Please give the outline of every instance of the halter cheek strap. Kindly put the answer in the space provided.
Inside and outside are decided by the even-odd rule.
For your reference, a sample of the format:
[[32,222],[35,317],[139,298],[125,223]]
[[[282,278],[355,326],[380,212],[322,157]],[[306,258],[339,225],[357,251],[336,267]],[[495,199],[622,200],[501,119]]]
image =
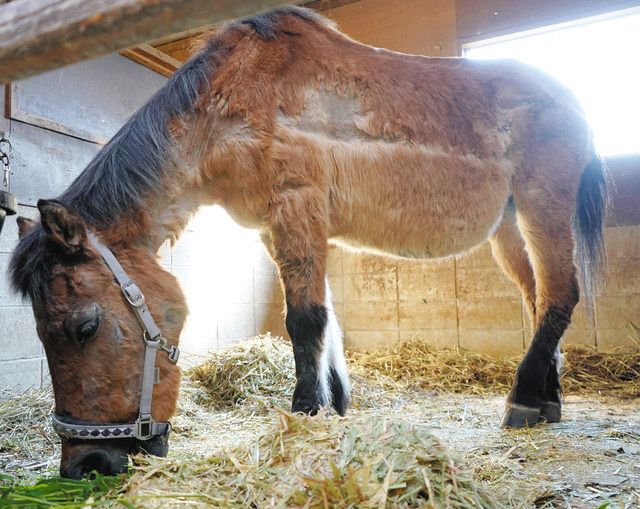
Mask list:
[[68,423],[60,416],[53,414],[52,419],[53,429],[62,437],[83,439],[87,440],[97,439],[132,438],[140,440],[148,440],[154,437],[168,435],[171,429],[170,422],[158,422],[154,420],[151,413],[153,386],[158,380],[158,373],[155,362],[158,349],[167,354],[172,363],[177,363],[180,353],[177,347],[168,345],[152,316],[146,304],[144,296],[139,288],[129,277],[110,249],[105,245],[92,233],[88,233],[88,238],[94,247],[98,251],[113,274],[143,330],[143,340],[145,344],[145,352],[142,376],[138,418],[134,423],[102,424]]

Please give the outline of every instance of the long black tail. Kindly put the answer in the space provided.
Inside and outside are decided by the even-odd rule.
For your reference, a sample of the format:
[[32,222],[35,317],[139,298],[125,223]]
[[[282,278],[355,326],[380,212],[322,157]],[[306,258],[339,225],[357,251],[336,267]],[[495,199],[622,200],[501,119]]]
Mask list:
[[606,263],[606,252],[603,235],[604,224],[608,208],[608,179],[605,166],[600,157],[594,153],[593,158],[582,174],[577,195],[576,211],[573,224],[576,247],[576,256],[584,300],[588,309],[592,309],[593,301],[597,287],[602,281],[602,277]]

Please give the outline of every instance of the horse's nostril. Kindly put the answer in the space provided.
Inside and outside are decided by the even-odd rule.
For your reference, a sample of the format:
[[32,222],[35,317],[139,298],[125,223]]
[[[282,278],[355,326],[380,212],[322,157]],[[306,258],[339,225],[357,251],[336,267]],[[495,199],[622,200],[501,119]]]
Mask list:
[[78,464],[77,468],[80,472],[80,476],[84,477],[94,471],[103,475],[112,475],[111,461],[108,454],[102,451],[94,451],[84,457]]
[[61,469],[61,475],[64,477],[70,477],[76,479],[80,479],[89,476],[94,472],[103,475],[115,475],[123,472],[127,469],[128,459],[126,453],[111,453],[101,450],[94,450],[70,465]]

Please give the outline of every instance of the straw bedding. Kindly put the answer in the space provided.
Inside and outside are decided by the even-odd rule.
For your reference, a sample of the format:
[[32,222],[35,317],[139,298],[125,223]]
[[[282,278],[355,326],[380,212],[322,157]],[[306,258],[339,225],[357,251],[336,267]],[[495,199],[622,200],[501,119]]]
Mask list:
[[[49,391],[31,391],[15,399],[0,402],[0,499],[0,507],[288,507],[345,507],[380,508],[389,507],[476,508],[527,507],[526,498],[509,493],[514,488],[502,479],[448,451],[426,427],[403,417],[402,409],[410,406],[420,412],[432,412],[429,393],[503,394],[511,383],[516,361],[454,351],[438,351],[421,342],[406,343],[389,350],[348,355],[354,390],[354,409],[346,419],[327,414],[312,418],[291,415],[280,409],[288,407],[294,383],[291,347],[281,339],[266,337],[212,356],[208,362],[187,372],[174,425],[173,452],[167,459],[138,457],[130,474],[114,480],[101,478],[77,484],[53,478],[59,457],[58,441],[45,421],[52,404]],[[631,398],[640,395],[640,354],[607,355],[584,349],[568,349],[564,385],[567,393],[582,391]],[[47,480],[34,485],[35,479],[48,474]],[[502,485],[491,484],[498,477]]]

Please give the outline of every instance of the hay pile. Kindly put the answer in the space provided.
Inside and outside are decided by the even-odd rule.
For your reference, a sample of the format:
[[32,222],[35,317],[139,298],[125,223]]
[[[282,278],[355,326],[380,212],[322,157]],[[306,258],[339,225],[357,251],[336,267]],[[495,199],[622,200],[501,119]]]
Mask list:
[[[0,506],[14,506],[19,497],[42,497],[42,502],[22,507],[48,507],[52,500],[65,507],[297,507],[388,507],[477,508],[526,507],[522,497],[510,496],[514,484],[501,468],[496,476],[453,459],[436,438],[420,425],[433,406],[425,391],[480,394],[507,393],[519,359],[500,359],[456,351],[436,350],[423,342],[403,343],[392,349],[366,353],[352,352],[348,355],[354,392],[354,410],[345,419],[325,414],[311,419],[286,413],[295,382],[291,345],[278,338],[264,337],[213,355],[208,363],[188,371],[180,395],[170,458],[137,458],[131,475],[100,487],[80,485],[72,489],[64,504],[57,497],[54,478],[30,487],[36,476],[56,474],[59,458],[59,442],[48,425],[51,391],[30,391],[16,399],[0,402],[0,471],[10,475],[0,475]],[[568,393],[583,391],[625,396],[640,395],[640,354],[620,355],[601,354],[587,349],[568,348],[564,383]],[[89,493],[90,503],[80,500]],[[499,458],[509,457],[503,450]]]
[[[412,398],[410,389],[441,393],[460,393],[480,395],[505,394],[509,391],[517,367],[522,357],[500,358],[454,349],[437,349],[425,341],[414,341],[397,344],[391,347],[367,352],[351,351],[347,353],[353,389],[354,408],[378,407],[390,398]],[[282,339],[266,336],[213,355],[208,362],[189,371],[189,376],[205,390],[206,394],[199,402],[218,410],[240,406],[264,413],[273,407],[288,408],[295,384],[295,369],[290,344]],[[640,353],[602,353],[585,347],[569,346],[565,348],[562,372],[562,381],[565,391],[570,394],[600,394],[625,398],[640,397]]]
[[53,467],[57,468],[57,460],[60,450],[58,437],[50,426],[49,417],[52,407],[52,395],[50,390],[32,390],[26,392],[18,397],[10,399],[1,399],[2,394],[0,392],[0,472],[15,472],[19,478],[27,480],[35,477],[29,472],[39,472]]
[[258,412],[266,412],[273,407],[287,408],[295,386],[295,368],[290,344],[281,339],[267,336],[254,340],[250,340],[211,356],[208,362],[189,370],[188,375],[206,390],[206,395],[201,395],[198,402],[216,410],[230,409],[240,405]]
[[[380,375],[406,386],[439,393],[451,392],[484,395],[509,392],[520,357],[500,358],[453,349],[437,349],[424,341],[403,342],[389,349],[366,352],[351,352],[349,356],[352,370],[367,379],[375,380]],[[565,347],[562,371],[562,384],[566,393],[599,394],[624,398],[640,398],[640,353],[604,353],[588,348],[570,345]]]
[[[295,385],[295,367],[290,343],[279,337],[273,337],[266,335],[249,340],[212,355],[207,362],[188,371],[186,375],[204,391],[195,394],[195,402],[212,410],[228,410],[239,408],[257,415],[265,415],[275,408],[289,408]],[[404,386],[381,372],[372,377],[372,372],[359,370],[355,365],[350,375],[352,386],[352,407],[358,409],[375,407],[379,409],[411,398],[413,394],[405,394],[400,391]]]
[[503,505],[492,498],[485,488],[474,481],[471,472],[455,462],[432,435],[425,430],[394,419],[344,419],[325,416],[312,418],[280,412],[276,427],[253,442],[188,463],[146,457],[126,487],[131,503],[154,507],[177,506],[188,502],[197,506],[232,507],[295,507],[314,508],[343,507],[375,508],[396,507],[499,508]]

